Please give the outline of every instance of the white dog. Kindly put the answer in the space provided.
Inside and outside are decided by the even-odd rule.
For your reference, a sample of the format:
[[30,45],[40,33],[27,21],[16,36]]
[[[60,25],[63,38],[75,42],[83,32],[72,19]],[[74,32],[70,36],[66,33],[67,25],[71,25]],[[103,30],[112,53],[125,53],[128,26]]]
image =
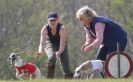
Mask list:
[[17,79],[22,80],[24,80],[21,78],[25,75],[24,71],[27,71],[30,78],[29,77],[30,81],[33,77],[33,75],[34,75],[36,79],[41,79],[41,74],[40,70],[35,64],[24,61],[21,59],[18,53],[11,53],[9,57],[8,58],[10,61],[12,65],[14,61],[16,69],[16,75]]
[[84,73],[87,74],[87,79],[89,76],[90,79],[96,77],[94,78],[98,77],[97,74],[98,74],[103,70],[104,62],[100,60],[89,60],[87,61],[86,61],[80,65],[75,69],[74,78],[78,78],[82,77],[83,72]]

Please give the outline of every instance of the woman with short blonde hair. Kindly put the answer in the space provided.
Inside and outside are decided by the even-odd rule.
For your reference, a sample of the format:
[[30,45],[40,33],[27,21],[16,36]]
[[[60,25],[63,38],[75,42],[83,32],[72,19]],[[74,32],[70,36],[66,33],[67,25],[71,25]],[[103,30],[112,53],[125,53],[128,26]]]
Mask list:
[[97,13],[92,9],[87,6],[85,6],[81,8],[77,11],[76,15],[77,19],[81,20],[83,18],[89,18],[87,19],[92,20],[92,18],[97,16]]
[[86,35],[86,39],[85,43],[81,46],[81,51],[86,52],[86,51],[90,51],[92,49],[99,47],[99,49],[97,55],[97,59],[102,60],[104,61],[106,58],[107,54],[110,54],[112,52],[117,51],[117,43],[119,43],[119,47],[120,51],[124,51],[127,44],[127,33],[121,28],[123,27],[109,18],[104,16],[98,16],[95,11],[87,6],[84,6],[82,7],[77,11],[76,15],[77,19],[79,19],[82,24],[83,24]]

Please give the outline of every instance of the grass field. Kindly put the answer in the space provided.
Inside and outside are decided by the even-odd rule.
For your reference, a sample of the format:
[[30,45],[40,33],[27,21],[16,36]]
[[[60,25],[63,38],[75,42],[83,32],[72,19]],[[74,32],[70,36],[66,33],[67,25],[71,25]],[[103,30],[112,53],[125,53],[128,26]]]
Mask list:
[[44,79],[42,80],[25,80],[21,81],[15,80],[6,80],[8,81],[4,80],[1,80],[0,82],[133,82],[133,79],[99,79],[85,80],[73,80],[59,79],[54,79],[52,80]]

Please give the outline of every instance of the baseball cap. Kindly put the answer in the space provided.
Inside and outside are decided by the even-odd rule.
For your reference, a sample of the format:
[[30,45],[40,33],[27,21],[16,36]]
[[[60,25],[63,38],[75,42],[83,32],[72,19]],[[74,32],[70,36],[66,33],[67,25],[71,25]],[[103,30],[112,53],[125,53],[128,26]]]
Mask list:
[[58,17],[57,13],[53,12],[50,12],[48,15],[48,20],[52,20],[58,18]]

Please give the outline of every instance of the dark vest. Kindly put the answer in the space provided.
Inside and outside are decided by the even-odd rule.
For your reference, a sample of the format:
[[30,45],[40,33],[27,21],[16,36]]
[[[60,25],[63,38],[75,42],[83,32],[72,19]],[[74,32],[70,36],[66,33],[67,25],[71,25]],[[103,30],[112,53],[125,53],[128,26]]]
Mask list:
[[59,32],[62,25],[63,24],[58,23],[56,29],[57,30],[55,35],[52,35],[51,30],[51,28],[48,24],[47,27],[48,35],[47,40],[51,42],[49,43],[51,43],[55,46],[59,46],[60,44],[60,37]]
[[100,16],[96,17],[93,18],[91,23],[90,24],[90,28],[87,30],[90,31],[90,32],[94,38],[96,38],[95,25],[95,24],[99,22],[103,22],[105,24],[105,28],[103,36],[103,43],[105,46],[109,46],[116,45],[117,41],[118,42],[121,44],[125,43],[124,44],[127,42],[127,33],[122,29],[120,25],[110,19],[106,17]]

